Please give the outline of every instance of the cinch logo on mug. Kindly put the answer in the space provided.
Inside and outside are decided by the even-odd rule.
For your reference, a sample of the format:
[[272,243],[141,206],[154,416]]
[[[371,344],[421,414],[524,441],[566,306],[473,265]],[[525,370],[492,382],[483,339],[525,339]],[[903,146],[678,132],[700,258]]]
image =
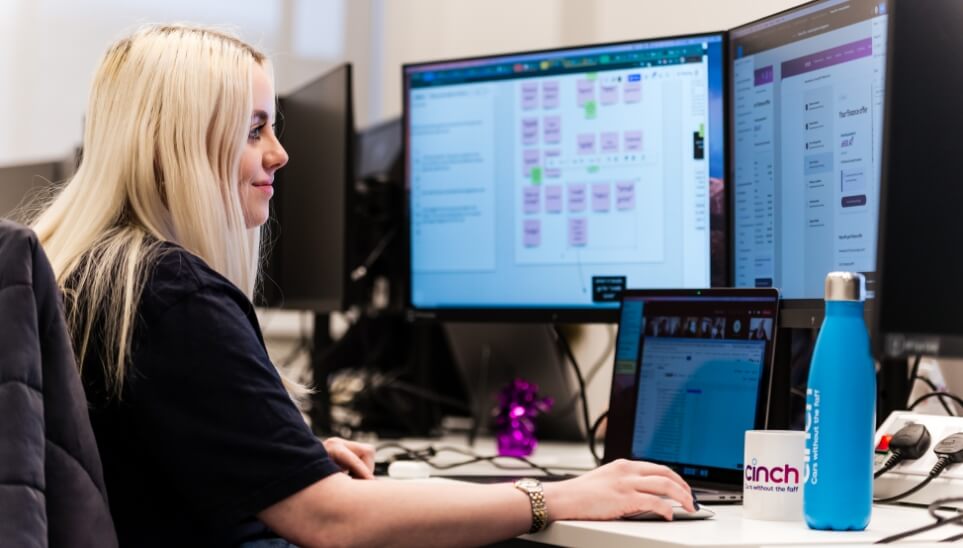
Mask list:
[[802,487],[805,444],[805,433],[800,431],[772,431],[753,430],[745,432],[745,459],[743,488],[743,517],[755,519],[785,521],[803,520],[802,505]]
[[787,489],[798,489],[799,479],[800,475],[798,469],[789,465],[788,463],[781,466],[771,467],[762,466],[758,465],[757,459],[753,458],[750,465],[745,465],[745,480],[749,482],[783,484],[792,484],[787,486]]

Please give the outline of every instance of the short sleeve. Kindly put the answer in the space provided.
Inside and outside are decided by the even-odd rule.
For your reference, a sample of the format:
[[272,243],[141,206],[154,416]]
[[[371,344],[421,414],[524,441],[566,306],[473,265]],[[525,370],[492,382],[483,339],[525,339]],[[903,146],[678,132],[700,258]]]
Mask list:
[[159,465],[157,470],[143,470],[144,474],[157,474],[184,503],[189,514],[211,519],[204,526],[217,527],[239,522],[339,470],[308,427],[285,390],[260,341],[259,334],[232,296],[216,287],[199,289],[142,326],[132,361],[136,365],[127,377],[126,393],[141,442]]

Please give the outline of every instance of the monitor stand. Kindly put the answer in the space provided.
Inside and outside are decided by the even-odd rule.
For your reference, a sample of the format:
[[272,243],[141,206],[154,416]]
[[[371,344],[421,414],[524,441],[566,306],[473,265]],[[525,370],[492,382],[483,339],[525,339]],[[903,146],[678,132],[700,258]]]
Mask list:
[[573,369],[553,336],[551,324],[461,323],[445,324],[445,331],[457,366],[468,392],[473,415],[483,431],[487,433],[492,410],[495,406],[497,393],[516,377],[538,384],[540,396],[550,396],[554,401],[553,410],[537,419],[537,437],[541,439],[564,440],[585,440],[586,436],[580,411],[578,384]]

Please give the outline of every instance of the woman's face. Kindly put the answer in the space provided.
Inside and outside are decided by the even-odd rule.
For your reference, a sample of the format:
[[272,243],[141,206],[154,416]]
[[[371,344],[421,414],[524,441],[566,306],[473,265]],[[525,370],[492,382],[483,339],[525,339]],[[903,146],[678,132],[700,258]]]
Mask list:
[[253,79],[253,109],[250,122],[250,131],[241,158],[239,178],[241,201],[247,228],[258,227],[267,221],[269,214],[269,202],[273,194],[274,173],[288,162],[288,155],[280,144],[273,128],[275,117],[275,103],[274,90],[268,77],[262,67],[255,65]]

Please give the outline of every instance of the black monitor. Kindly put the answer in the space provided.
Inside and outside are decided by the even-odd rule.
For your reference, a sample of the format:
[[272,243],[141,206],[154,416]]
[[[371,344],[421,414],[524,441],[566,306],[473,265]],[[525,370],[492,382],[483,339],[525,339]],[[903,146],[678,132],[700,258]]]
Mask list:
[[616,321],[621,290],[626,287],[702,287],[726,284],[724,193],[724,33],[716,33],[405,65],[403,69],[405,169],[410,267],[409,307],[414,316],[452,320],[554,321]]
[[881,158],[887,14],[886,0],[818,0],[730,30],[730,115],[733,282],[736,287],[778,287],[784,300],[781,322],[784,327],[816,327],[822,320],[824,279],[828,272],[840,270],[866,273],[872,292],[876,260],[876,234]]
[[954,0],[898,1],[892,3],[890,32],[892,49],[888,67],[883,177],[878,256],[878,280],[875,348],[878,356],[894,358],[920,354],[963,358],[963,246],[963,223],[959,209],[963,199],[963,186],[959,185],[960,153],[955,135],[963,123],[963,73],[956,53],[963,47],[963,4]]
[[274,220],[269,227],[273,241],[263,283],[264,305],[327,312],[343,310],[348,304],[351,241],[348,226],[353,197],[355,132],[352,103],[352,73],[350,64],[343,64],[279,99],[280,141],[289,154],[289,163],[277,173],[276,193],[272,202]]

